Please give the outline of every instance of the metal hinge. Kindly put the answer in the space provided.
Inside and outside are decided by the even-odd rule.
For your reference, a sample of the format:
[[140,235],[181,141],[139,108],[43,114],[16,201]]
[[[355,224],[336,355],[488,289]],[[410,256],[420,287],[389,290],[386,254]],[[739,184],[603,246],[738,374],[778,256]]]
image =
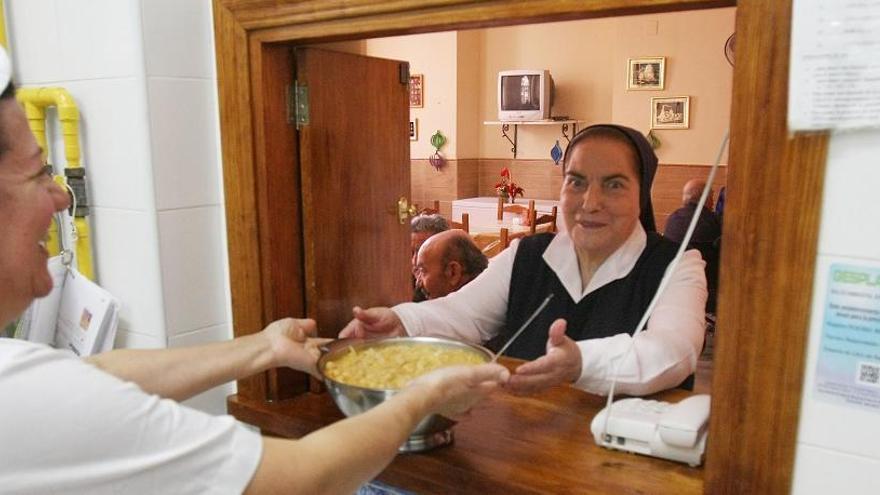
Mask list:
[[400,84],[409,84],[409,74],[410,76],[409,67],[409,62],[401,62],[399,65],[399,80]]
[[288,100],[287,117],[288,123],[292,123],[296,125],[297,129],[305,125],[309,125],[309,95],[307,85],[298,83],[298,81],[294,81],[294,84],[289,86],[288,91]]

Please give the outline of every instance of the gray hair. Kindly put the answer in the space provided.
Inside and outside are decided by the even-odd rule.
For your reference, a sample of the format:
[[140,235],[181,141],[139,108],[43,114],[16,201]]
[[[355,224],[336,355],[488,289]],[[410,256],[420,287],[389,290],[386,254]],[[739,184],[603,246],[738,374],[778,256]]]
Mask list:
[[411,223],[411,232],[417,233],[422,232],[428,232],[435,234],[449,230],[449,224],[445,218],[438,214],[430,214],[428,215],[419,215],[412,218]]
[[451,239],[447,248],[443,256],[443,266],[447,266],[450,261],[458,261],[463,267],[465,274],[469,275],[473,278],[480,274],[488,265],[488,259],[470,238],[469,236],[456,236]]

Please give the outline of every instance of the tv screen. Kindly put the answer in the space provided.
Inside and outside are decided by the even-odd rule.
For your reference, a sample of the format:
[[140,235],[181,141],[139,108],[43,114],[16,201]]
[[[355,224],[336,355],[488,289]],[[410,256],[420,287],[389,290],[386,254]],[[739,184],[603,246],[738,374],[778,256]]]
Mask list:
[[541,74],[534,74],[530,75],[501,76],[501,109],[507,111],[534,111],[541,110]]

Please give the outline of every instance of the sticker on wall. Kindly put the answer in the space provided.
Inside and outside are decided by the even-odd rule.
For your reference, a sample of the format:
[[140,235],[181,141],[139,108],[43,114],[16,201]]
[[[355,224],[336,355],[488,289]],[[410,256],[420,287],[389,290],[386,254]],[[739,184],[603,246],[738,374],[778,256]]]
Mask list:
[[838,264],[831,265],[829,276],[822,327],[822,333],[818,356],[815,386],[816,398],[828,402],[873,410],[880,410],[880,268]]

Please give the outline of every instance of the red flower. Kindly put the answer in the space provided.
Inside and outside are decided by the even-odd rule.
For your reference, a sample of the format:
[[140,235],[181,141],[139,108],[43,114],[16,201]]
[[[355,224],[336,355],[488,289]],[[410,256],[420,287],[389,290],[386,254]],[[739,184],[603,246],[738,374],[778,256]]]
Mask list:
[[524,195],[524,189],[516,185],[516,183],[512,181],[512,177],[508,167],[502,168],[500,173],[501,181],[495,184],[495,188],[501,196],[505,196],[513,198]]

